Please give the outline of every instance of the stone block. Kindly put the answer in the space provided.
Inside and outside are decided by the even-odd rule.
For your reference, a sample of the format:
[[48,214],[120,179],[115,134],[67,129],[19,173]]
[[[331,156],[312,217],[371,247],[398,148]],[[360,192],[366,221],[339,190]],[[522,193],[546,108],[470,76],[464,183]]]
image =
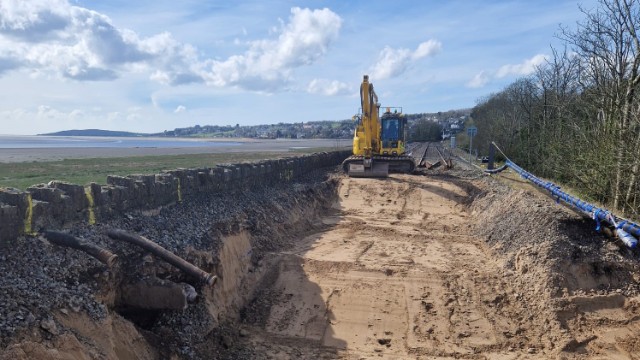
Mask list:
[[64,193],[61,189],[52,188],[45,184],[38,184],[27,188],[27,191],[31,194],[32,198],[36,200],[43,201],[53,204],[59,205],[63,202],[62,197]]
[[108,175],[107,178],[107,185],[117,186],[131,188],[133,187],[134,180],[133,179],[121,176],[113,175]]
[[121,286],[120,299],[121,305],[142,309],[155,310],[184,310],[187,306],[189,293],[184,285],[175,283],[169,281],[153,278],[130,284]]
[[22,191],[18,189],[12,188],[0,188],[0,203],[3,203],[9,205],[21,207],[26,207],[27,201],[28,203],[27,196],[27,192]]
[[84,186],[58,181],[52,181],[47,185],[53,188],[60,189],[69,199],[70,203],[69,205],[72,211],[78,212],[82,211],[88,207],[88,200],[86,196]]
[[18,206],[0,203],[0,247],[5,247],[10,245],[20,234],[24,225],[23,219],[19,211]]

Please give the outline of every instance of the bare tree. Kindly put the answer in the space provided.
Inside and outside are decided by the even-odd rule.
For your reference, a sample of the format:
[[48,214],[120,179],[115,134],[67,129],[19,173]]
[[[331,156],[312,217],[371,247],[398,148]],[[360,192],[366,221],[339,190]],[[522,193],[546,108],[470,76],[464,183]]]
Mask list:
[[[563,29],[561,36],[572,46],[584,63],[583,80],[588,80],[588,86],[592,86],[600,102],[600,117],[611,123],[613,132],[615,160],[614,179],[612,183],[613,205],[615,209],[624,208],[621,204],[625,170],[629,169],[628,157],[628,149],[632,139],[631,122],[633,107],[636,100],[636,90],[640,81],[640,42],[637,31],[640,21],[639,15],[640,5],[638,0],[600,0],[600,7],[592,11],[581,9],[587,19],[578,23],[578,28],[574,31]],[[627,183],[630,188],[634,187],[635,177]]]

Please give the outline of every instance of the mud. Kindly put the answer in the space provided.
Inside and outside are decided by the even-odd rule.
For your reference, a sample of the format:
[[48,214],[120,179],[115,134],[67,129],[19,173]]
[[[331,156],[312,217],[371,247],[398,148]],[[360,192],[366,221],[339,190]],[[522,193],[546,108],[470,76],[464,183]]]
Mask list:
[[[452,170],[432,171],[419,175],[393,175],[386,179],[352,179],[335,172],[320,172],[289,186],[262,188],[188,201],[152,214],[131,213],[106,225],[72,228],[67,231],[115,251],[122,262],[113,270],[72,250],[37,244],[26,238],[17,255],[36,254],[29,266],[36,270],[49,256],[67,270],[56,270],[52,279],[37,271],[43,282],[0,282],[0,300],[32,314],[32,322],[20,322],[13,332],[3,332],[1,359],[135,359],[337,359],[640,359],[640,312],[638,252],[625,249],[615,240],[594,231],[594,224],[522,183],[515,187],[508,178],[482,176],[477,171],[458,167]],[[184,310],[145,311],[121,308],[118,299],[121,285],[148,277],[193,285],[199,297]],[[108,240],[103,230],[113,226],[142,234],[220,277],[214,287],[203,287],[145,252]],[[39,304],[29,299],[32,293],[21,288],[26,285],[39,289],[47,279],[52,283],[43,294],[55,294],[52,301]],[[17,259],[8,254],[0,264],[8,277],[23,273]],[[9,324],[10,314],[5,312],[2,320]],[[15,294],[9,301],[1,292]]]

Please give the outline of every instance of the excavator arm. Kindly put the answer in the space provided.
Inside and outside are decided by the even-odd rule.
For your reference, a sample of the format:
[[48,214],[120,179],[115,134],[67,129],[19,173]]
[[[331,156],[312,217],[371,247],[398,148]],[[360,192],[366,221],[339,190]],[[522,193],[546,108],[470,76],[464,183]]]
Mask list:
[[365,146],[363,150],[365,157],[371,158],[372,154],[379,152],[379,143],[378,141],[380,132],[379,111],[379,106],[377,94],[375,92],[372,84],[368,82],[368,76],[364,75],[363,81],[360,87],[360,91],[362,114],[362,123],[364,128]]

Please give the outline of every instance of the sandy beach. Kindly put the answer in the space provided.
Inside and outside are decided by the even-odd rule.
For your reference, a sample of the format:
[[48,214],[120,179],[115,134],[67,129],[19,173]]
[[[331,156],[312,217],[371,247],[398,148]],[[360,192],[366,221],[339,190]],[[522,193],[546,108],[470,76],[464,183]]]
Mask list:
[[[221,145],[217,146],[187,147],[149,147],[113,148],[107,147],[57,148],[12,148],[6,149],[0,148],[0,163],[30,162],[39,161],[57,161],[65,159],[92,158],[104,158],[115,157],[167,155],[196,154],[242,152],[246,153],[269,152],[285,152],[298,149],[309,148],[326,148],[347,147],[351,145],[351,139],[230,139],[235,143],[241,143],[241,145],[234,144],[227,146]],[[191,139],[191,140],[205,142],[210,140]]]

